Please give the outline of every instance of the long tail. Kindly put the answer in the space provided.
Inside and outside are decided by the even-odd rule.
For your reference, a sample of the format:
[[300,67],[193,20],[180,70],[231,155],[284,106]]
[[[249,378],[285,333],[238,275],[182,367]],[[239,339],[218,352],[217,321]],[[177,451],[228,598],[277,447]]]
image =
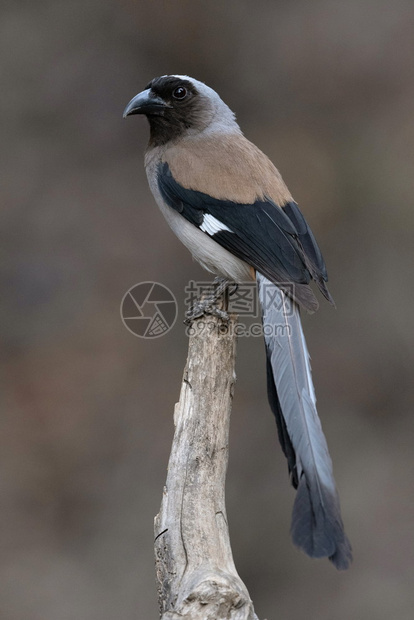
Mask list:
[[292,515],[291,532],[293,543],[313,558],[328,557],[337,569],[347,569],[352,559],[351,545],[345,533],[340,511],[340,506],[327,445],[316,409],[316,400],[311,374],[309,356],[302,329],[298,306],[280,289],[257,272],[267,356],[268,395],[271,408],[275,414],[280,442],[287,458],[293,486],[297,489]]

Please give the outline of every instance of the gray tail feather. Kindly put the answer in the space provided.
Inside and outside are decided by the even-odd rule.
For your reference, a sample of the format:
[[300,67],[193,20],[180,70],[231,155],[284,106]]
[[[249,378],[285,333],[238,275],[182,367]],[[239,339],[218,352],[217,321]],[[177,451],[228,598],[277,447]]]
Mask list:
[[291,534],[294,543],[311,557],[328,557],[338,569],[347,569],[352,559],[351,545],[345,534],[340,511],[340,506],[327,445],[316,410],[316,399],[312,381],[309,357],[302,329],[298,306],[279,288],[257,272],[267,355],[268,396],[270,404],[276,418],[280,442],[287,458],[293,486],[297,489],[292,515]]

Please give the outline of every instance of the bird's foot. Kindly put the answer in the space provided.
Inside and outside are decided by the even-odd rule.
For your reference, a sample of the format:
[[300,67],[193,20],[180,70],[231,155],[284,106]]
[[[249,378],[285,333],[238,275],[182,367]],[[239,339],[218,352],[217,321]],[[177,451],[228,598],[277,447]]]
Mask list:
[[187,311],[185,315],[185,319],[184,323],[191,324],[195,320],[199,318],[204,315],[209,315],[218,317],[225,322],[229,322],[229,316],[227,312],[219,308],[215,305],[215,301],[211,302],[211,298],[205,298],[200,300],[199,300]]
[[186,312],[184,323],[188,324],[204,315],[216,316],[226,323],[229,321],[229,315],[224,308],[227,308],[230,281],[225,278],[217,277],[213,283],[213,291],[197,300],[191,308]]

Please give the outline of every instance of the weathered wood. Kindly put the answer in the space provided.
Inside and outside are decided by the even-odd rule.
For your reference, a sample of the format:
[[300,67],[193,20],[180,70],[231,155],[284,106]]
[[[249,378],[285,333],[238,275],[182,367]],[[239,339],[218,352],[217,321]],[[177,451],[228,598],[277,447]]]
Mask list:
[[174,412],[175,432],[160,512],[155,519],[155,540],[156,572],[161,618],[167,620],[257,620],[248,591],[238,575],[233,560],[229,538],[225,505],[225,480],[228,458],[228,438],[231,407],[235,378],[235,316],[226,327],[217,317],[207,317],[194,322],[189,343],[189,352],[179,399]]

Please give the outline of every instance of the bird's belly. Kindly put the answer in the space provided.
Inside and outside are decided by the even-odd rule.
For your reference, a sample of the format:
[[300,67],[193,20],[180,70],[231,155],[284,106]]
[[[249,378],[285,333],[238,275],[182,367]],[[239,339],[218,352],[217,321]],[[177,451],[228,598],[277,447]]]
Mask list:
[[[207,270],[217,275],[225,277],[236,283],[240,283],[252,280],[252,269],[247,263],[236,257],[217,243],[206,234],[189,222],[178,213],[173,211],[171,219],[167,218],[168,222],[175,233],[182,242],[190,251],[195,259]],[[179,221],[174,221],[175,217],[179,218]]]

